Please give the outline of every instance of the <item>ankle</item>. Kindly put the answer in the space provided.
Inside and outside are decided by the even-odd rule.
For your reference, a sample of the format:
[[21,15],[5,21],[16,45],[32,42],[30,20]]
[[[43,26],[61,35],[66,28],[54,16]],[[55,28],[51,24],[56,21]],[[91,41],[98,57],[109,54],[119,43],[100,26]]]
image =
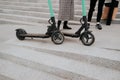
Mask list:
[[64,24],[63,29],[72,29],[72,28],[66,25],[66,27]]
[[58,30],[59,29],[62,21],[60,20],[58,20],[57,25]]
[[64,21],[63,25],[66,26],[67,26],[68,22],[69,21]]

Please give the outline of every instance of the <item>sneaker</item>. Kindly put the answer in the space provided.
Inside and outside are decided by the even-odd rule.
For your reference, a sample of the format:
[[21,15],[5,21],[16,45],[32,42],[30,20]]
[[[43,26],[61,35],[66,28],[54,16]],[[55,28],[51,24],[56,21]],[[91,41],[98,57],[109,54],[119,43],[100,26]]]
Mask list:
[[102,29],[102,28],[101,24],[96,24],[96,28],[100,30]]
[[67,26],[63,26],[63,29],[73,29]]

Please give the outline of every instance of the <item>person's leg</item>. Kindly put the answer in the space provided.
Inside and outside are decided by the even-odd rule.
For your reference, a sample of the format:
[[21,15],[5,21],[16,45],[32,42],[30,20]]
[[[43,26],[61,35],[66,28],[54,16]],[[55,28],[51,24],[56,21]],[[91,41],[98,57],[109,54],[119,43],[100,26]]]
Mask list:
[[97,22],[100,22],[102,14],[104,4],[105,0],[99,0],[98,5],[98,9],[97,18]]
[[95,7],[97,0],[90,0],[90,8],[88,14],[88,23],[91,22],[92,17],[94,9],[95,9]]
[[97,18],[96,22],[97,21],[96,27],[100,30],[102,29],[102,27],[100,23],[101,18],[103,9],[103,7],[105,0],[99,0],[98,5],[98,9]]
[[60,20],[58,20],[57,24],[57,28],[60,29],[60,26],[62,21]]
[[68,26],[68,21],[64,21],[63,28],[64,29],[73,29]]

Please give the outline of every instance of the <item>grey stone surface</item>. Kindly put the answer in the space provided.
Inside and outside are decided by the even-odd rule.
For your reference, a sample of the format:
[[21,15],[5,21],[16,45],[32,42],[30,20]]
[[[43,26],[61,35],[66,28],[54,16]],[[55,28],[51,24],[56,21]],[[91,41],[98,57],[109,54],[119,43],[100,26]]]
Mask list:
[[0,74],[0,80],[15,80],[10,78]]
[[[50,38],[46,39],[32,39],[34,40],[29,39],[29,38],[23,41],[20,41],[16,39],[15,33],[15,29],[19,28],[23,28],[27,30],[27,32],[38,33],[45,33],[47,28],[47,24],[42,24],[38,26],[22,25],[5,24],[1,24],[0,27],[0,64],[0,68],[2,71],[0,74],[8,75],[12,74],[10,78],[15,79],[19,80],[19,76],[22,75],[25,69],[31,69],[29,72],[25,71],[26,75],[30,75],[31,76],[37,74],[41,71],[45,73],[41,73],[44,74],[51,75],[50,77],[54,79],[56,79],[56,78],[52,76],[55,76],[61,80],[67,79],[68,80],[115,80],[119,80],[120,70],[119,66],[120,66],[120,46],[119,40],[120,42],[119,34],[119,30],[120,28],[118,24],[112,24],[111,26],[107,26],[103,24],[103,30],[100,31],[94,28],[95,24],[93,23],[90,28],[93,32],[92,32],[95,36],[95,43],[89,47],[85,46],[77,39],[66,37],[64,43],[60,45],[57,45],[53,44]],[[80,26],[81,25],[70,25],[72,28],[72,30],[63,30],[61,26],[61,31],[64,32],[72,33],[77,30]],[[13,68],[16,69],[10,72],[9,68],[10,69],[11,69],[9,63],[15,65],[17,65],[18,67],[14,66]],[[20,79],[24,80],[29,79],[24,76],[23,75]],[[18,68],[19,67],[21,67],[20,70],[17,70]],[[36,79],[36,75],[32,77]],[[33,74],[32,71],[36,71]],[[7,69],[4,71],[5,67]],[[19,72],[16,74],[14,72]],[[40,77],[38,74],[37,76]],[[45,75],[42,77],[44,78]],[[5,64],[4,65],[4,66],[1,65]]]
[[[47,0],[0,0],[0,80],[120,80],[120,36],[119,38],[120,30],[119,24],[120,22],[120,12],[119,13],[118,11],[116,20],[112,21],[113,24],[110,26],[103,25],[105,21],[102,22],[103,28],[101,31],[95,29],[95,24],[96,14],[96,10],[93,17],[93,22],[91,25],[90,30],[92,30],[95,37],[95,43],[92,45],[88,47],[83,45],[79,39],[77,39],[66,37],[64,43],[60,45],[57,45],[53,44],[50,38],[46,39],[34,39],[32,40],[28,38],[24,41],[20,41],[16,38],[15,33],[15,29],[20,28],[24,28],[28,32],[45,34],[47,30],[49,15],[49,10],[47,4]],[[80,0],[75,0],[75,17],[74,21],[70,21],[69,23],[72,28],[72,30],[63,30],[62,28],[62,24],[60,28],[62,32],[74,33],[81,25],[80,26],[79,20],[82,16],[81,4]],[[59,0],[52,0],[56,19],[57,19],[58,9],[59,4],[58,3]],[[86,0],[86,4],[87,10],[88,12],[89,6],[89,0]],[[94,9],[97,10],[97,7]],[[120,11],[120,7],[119,6],[119,11]]]
[[[49,18],[49,12],[47,2],[47,0],[34,0],[36,1],[32,0],[11,0],[13,1],[9,0],[11,1],[7,0],[0,0],[0,11],[1,21],[18,24],[24,24],[26,22],[28,24],[32,23],[31,22],[31,21],[37,24],[38,23],[46,23]],[[80,18],[82,17],[81,6],[81,2],[78,0],[76,0],[75,3],[76,4],[75,7],[75,16],[74,20],[77,22],[79,22]],[[58,1],[54,0],[51,1],[55,4],[53,4],[54,12],[56,13],[56,17],[57,19],[58,9]],[[120,23],[120,13],[118,12],[115,20],[112,21],[112,23]],[[92,19],[94,23],[96,20],[96,12],[93,15],[93,19]],[[87,12],[88,12],[89,6],[89,1],[86,1]],[[95,9],[95,11],[97,10],[97,6]],[[104,20],[103,22],[105,22]]]

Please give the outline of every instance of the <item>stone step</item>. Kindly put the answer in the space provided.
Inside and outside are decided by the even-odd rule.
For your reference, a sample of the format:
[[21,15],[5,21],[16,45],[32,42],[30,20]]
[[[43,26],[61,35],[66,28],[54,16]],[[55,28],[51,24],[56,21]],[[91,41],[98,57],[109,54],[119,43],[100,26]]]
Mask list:
[[120,20],[120,10],[118,13],[117,11],[116,18],[119,18]]
[[11,78],[0,74],[0,80],[15,80]]
[[50,53],[40,52],[39,50],[39,52],[33,49],[26,49],[22,47],[14,46],[8,46],[8,44],[6,48],[5,44],[0,51],[1,52],[0,55],[1,55],[0,58],[11,61],[18,64],[26,66],[31,68],[39,70],[37,69],[39,69],[52,74],[57,75],[63,78],[63,77],[69,80],[71,79],[74,80],[79,80],[79,79],[83,80],[87,79],[85,80],[114,80],[112,79],[117,80],[119,80],[120,78],[119,73],[120,75],[120,71],[119,71],[112,69],[106,68],[101,66],[95,65],[91,63],[91,64],[85,62],[74,60],[70,58],[67,59],[67,58],[62,57],[54,55],[48,54]]
[[[15,7],[19,5],[20,6],[24,6],[37,7],[37,8],[40,7],[40,10],[42,11],[48,12],[50,10],[41,10],[42,9],[47,8],[45,9],[49,9],[46,7],[48,7],[47,3],[38,3],[40,4],[34,3],[35,4],[31,3],[25,3],[19,2],[17,3],[13,2],[15,3],[11,2],[2,2],[4,1],[0,2],[2,5],[5,4],[9,6],[13,5],[11,6],[15,5]],[[75,8],[75,14],[83,15],[81,13],[82,10],[80,10],[81,8],[82,7],[77,5]],[[55,6],[56,10],[55,8],[55,12],[58,13],[58,8],[57,9],[56,7],[59,7],[56,5]],[[116,17],[119,18],[120,17],[120,13],[118,12]],[[89,6],[86,7],[89,8]],[[95,15],[96,17],[96,12]],[[43,6],[44,8],[42,8]],[[17,10],[18,10],[18,9],[17,8]],[[77,11],[77,9],[78,9],[78,10]],[[87,11],[87,13],[88,13],[88,12]]]
[[[0,18],[3,18],[3,19],[9,19],[9,20],[11,19],[11,20],[26,21],[26,22],[36,22],[36,23],[48,23],[48,20],[49,20],[49,15],[47,16],[44,15],[44,13],[42,13],[44,15],[42,18],[42,14],[41,17],[33,17],[33,16],[28,16],[28,15],[25,16],[25,15],[16,15],[16,14],[5,14],[5,13],[0,13]],[[75,21],[79,21],[81,17],[82,18],[82,16],[75,16],[75,19],[74,19]],[[56,16],[56,19],[57,19],[57,16]],[[44,17],[45,16],[45,17]]]
[[[17,15],[20,16],[18,15],[25,16],[36,17],[39,18],[37,17],[42,18],[49,18],[50,17],[50,13],[46,12],[41,12],[27,11],[16,10],[8,9],[0,9],[0,13],[5,14],[13,15]],[[78,22],[81,17],[82,13],[83,12],[78,11],[74,17],[76,17],[74,19],[75,21],[78,20]],[[58,13],[55,13],[55,17],[58,18]],[[81,12],[79,14],[81,15],[77,15],[78,12]],[[95,13],[95,15],[96,15],[96,14]]]
[[[111,21],[112,24],[120,24],[120,18],[116,18],[116,19]],[[101,20],[101,23],[105,23],[106,25],[106,20]]]
[[[17,46],[19,46],[29,49],[35,50],[36,51],[50,54],[63,57],[70,59],[77,60],[77,61],[81,61],[85,62],[89,64],[92,64],[100,66],[104,66],[104,67],[113,69],[118,70],[120,71],[120,68],[117,66],[120,66],[120,62],[119,58],[120,54],[117,54],[117,52],[115,56],[114,53],[113,53],[109,51],[95,48],[93,49],[97,49],[99,51],[103,52],[103,53],[106,52],[106,54],[103,55],[106,55],[108,56],[106,57],[102,55],[104,54],[101,54],[101,55],[97,53],[93,54],[88,54],[85,52],[86,53],[80,53],[76,51],[71,52],[67,50],[61,51],[60,49],[58,50],[50,49],[46,48],[48,49],[43,49],[39,47],[40,48],[34,47],[33,48],[31,44],[31,46],[29,45],[30,46],[26,45],[22,45],[18,44]],[[13,44],[16,46],[16,43]],[[92,46],[91,50],[93,48]],[[80,51],[82,52],[82,50]]]
[[[43,18],[49,18],[50,17],[50,13],[46,12],[41,12],[27,11],[16,10],[8,9],[0,9],[0,13],[7,14],[19,15],[26,16],[36,17]],[[57,17],[58,16],[56,12],[55,16]]]
[[[9,21],[13,23],[18,23],[20,22],[22,24],[34,24],[32,25],[37,24],[44,23],[48,23],[49,18],[42,18],[38,17],[26,16],[18,15],[8,14],[0,13],[0,20],[3,21],[1,20],[5,21],[9,22]],[[75,21],[70,21],[70,24],[74,24],[74,22],[77,23],[78,23],[80,18],[83,16],[81,16],[78,20],[77,22]],[[57,18],[56,19],[57,21]],[[14,22],[14,21],[15,21],[16,22]]]
[[[41,7],[43,6],[39,7],[36,7],[24,6],[10,5],[5,5],[1,4],[0,7],[0,8],[7,9],[20,10],[26,11],[30,11],[43,12],[49,12],[49,8],[47,7]],[[81,11],[81,6],[79,9],[78,6],[75,10],[75,13],[77,11]],[[58,12],[58,8],[56,7],[53,8],[55,12]],[[87,9],[89,8],[88,6]]]
[[[48,23],[48,19],[47,19],[43,21],[43,20],[38,23],[34,22],[28,22],[15,20],[8,19],[2,18],[0,18],[0,24],[17,24],[26,25],[39,26],[41,23],[44,24],[42,23],[47,24],[46,26],[51,25],[49,24],[48,24]],[[69,21],[69,24],[72,25],[81,25],[79,21]],[[46,23],[46,21],[47,21],[47,22]]]
[[[2,18],[0,20],[0,24],[15,24],[28,25],[32,25],[36,26],[40,25],[40,23],[30,22],[21,21],[8,19]],[[47,23],[45,20],[44,22],[40,22],[43,23]]]
[[[32,6],[32,7],[48,7],[48,5],[47,2],[42,2],[42,3],[31,3],[31,2],[10,2],[10,1],[0,1],[0,4],[3,4],[3,5],[19,5],[19,6]],[[76,5],[75,5],[75,9],[80,9],[81,8],[81,2],[77,2],[75,1],[75,3]],[[59,2],[57,2],[57,3],[53,4],[53,7],[57,7],[58,8]],[[88,7],[89,8],[89,1],[87,1],[87,3],[86,3],[86,7]],[[77,3],[79,3],[78,5]],[[96,9],[97,9],[97,6]],[[54,2],[53,2],[54,3]],[[119,8],[120,9],[120,8]],[[120,11],[120,10],[119,11]]]
[[[55,55],[60,56],[67,58],[73,59],[75,60],[82,61],[93,64],[106,67],[108,68],[115,69],[120,71],[120,68],[117,66],[120,66],[120,62],[119,58],[120,54],[116,52],[116,54],[113,53],[113,52],[102,49],[96,48],[93,47],[88,50],[87,48],[83,49],[83,50],[79,50],[79,48],[82,46],[79,46],[75,44],[73,44],[77,46],[75,47],[78,47],[78,49],[72,51],[70,47],[67,47],[68,44],[65,44],[59,47],[60,49],[54,47],[56,46],[54,46],[51,48],[49,48],[49,45],[45,44],[47,45],[44,45],[41,43],[40,45],[43,45],[41,48],[41,46],[39,46],[39,44],[33,42],[34,43],[27,41],[29,42],[22,42],[22,44],[20,40],[20,42],[16,40],[11,40],[6,43],[11,44],[23,47],[28,49],[32,49],[36,51]],[[99,51],[99,52],[97,52],[94,54],[93,55],[92,51]],[[66,49],[63,49],[63,47],[66,47]],[[30,32],[34,33],[34,31],[32,31]],[[86,50],[87,50],[87,52],[83,51]],[[46,48],[43,47],[47,46]],[[45,28],[44,32],[46,30]],[[37,32],[36,30],[35,34]],[[43,29],[42,26],[41,28]],[[101,52],[103,53],[98,53]],[[27,28],[26,30],[28,30]],[[74,31],[76,31],[75,29]],[[62,32],[64,32],[63,30]],[[69,32],[71,32],[70,30]],[[80,43],[79,41],[78,43]],[[61,51],[62,50],[64,51]],[[82,53],[79,53],[80,52]],[[87,53],[88,52],[90,53]]]
[[[45,11],[49,12],[49,9],[47,8],[37,7],[33,7],[21,6],[9,5],[0,5],[0,8],[6,9],[10,9],[17,10],[29,11],[42,12],[47,12]],[[57,8],[54,9],[55,11],[56,9]],[[59,9],[57,9],[57,10],[58,10]]]
[[68,80],[66,79],[65,79],[55,75],[53,75],[49,73],[38,70],[33,69],[28,67],[24,65],[20,65],[19,63],[14,63],[14,62],[2,59],[0,59],[0,74],[2,74],[2,76],[3,76],[7,76],[7,78],[5,77],[5,79],[0,78],[0,80]]
[[[29,7],[22,7],[22,8],[20,6],[16,6],[16,9],[15,9],[15,6],[11,6],[11,7],[10,6],[4,6],[4,5],[2,6],[2,5],[0,6],[1,8],[0,12],[7,12],[8,11],[8,12],[10,11],[15,14],[16,13],[16,14],[22,14],[23,13],[24,14],[25,12],[32,11],[28,15],[30,14],[30,15],[33,15],[33,12],[35,16],[36,16],[35,12],[38,13],[38,12],[44,12],[46,16],[46,13],[49,13],[49,9],[48,8],[42,8],[42,7],[39,7],[39,10],[37,6],[34,10],[29,8]],[[82,15],[82,10],[75,10],[75,15]],[[54,9],[54,12],[58,14],[58,9],[57,8],[56,9]],[[119,18],[120,17],[120,13],[117,13],[117,16],[116,17]],[[96,16],[97,12],[95,12],[93,16]],[[43,15],[39,14],[40,15],[43,17]],[[17,12],[14,11],[16,10]],[[4,9],[2,10],[2,8]],[[13,12],[11,10],[13,10]],[[9,10],[9,9],[11,9]],[[21,10],[19,11],[19,10]],[[14,8],[14,9],[13,9]],[[22,12],[23,11],[23,12]],[[87,12],[88,13],[88,12]],[[37,14],[38,15],[38,14]],[[37,17],[38,17],[38,16]]]
[[[47,0],[0,0],[1,1],[14,2],[23,2],[36,3],[43,3],[41,2],[47,3],[49,1]],[[50,0],[54,3],[58,3],[60,1],[54,0]],[[80,5],[81,1],[77,0],[73,1],[76,3],[79,3]],[[89,2],[90,1],[86,0],[85,2]]]
[[[25,14],[23,15],[29,14],[27,15],[31,14],[29,15],[34,15],[38,17],[37,15],[39,14],[40,15],[39,13],[45,13],[45,15],[49,13],[49,9],[47,8],[43,8],[41,7],[37,8],[23,7],[16,6],[16,9],[15,6],[12,6],[0,5],[0,13],[5,13],[3,12],[7,13],[11,12],[9,13],[20,14]],[[82,10],[75,10],[75,15],[82,15]],[[56,8],[54,8],[54,11],[57,15],[58,13],[58,9]],[[41,14],[41,16],[42,16],[42,15]]]
[[[42,9],[40,10],[44,12],[29,11],[16,10],[10,9],[6,9],[0,8],[0,13],[10,14],[21,15],[29,16],[38,17],[42,17],[46,18],[50,17],[50,14],[47,9],[45,12],[44,9]],[[75,12],[75,16],[78,15],[80,17],[82,15],[82,11],[80,10],[81,11],[77,11]],[[55,11],[55,16],[58,17],[58,11]],[[96,14],[95,13],[95,15],[96,15]]]
[[42,23],[48,23],[49,17],[48,19],[46,18],[40,18],[28,16],[16,15],[8,14],[0,13],[0,18],[8,19],[22,21],[29,22]]
[[[16,24],[17,23],[18,23],[21,24],[19,23],[24,24],[33,24],[31,23],[35,24],[44,23],[48,23],[48,19],[50,18],[42,18],[38,17],[26,16],[18,15],[8,14],[0,13],[0,16],[1,20],[0,18],[1,22],[3,19],[3,22],[7,23],[8,22],[9,23],[10,22],[11,24],[11,22]],[[80,18],[82,18],[82,16],[80,17],[81,16],[75,16],[74,20],[76,21],[70,21],[70,24],[76,24],[76,22],[79,26],[80,23],[79,22]],[[115,20],[111,23],[119,23],[120,21],[120,19],[116,20],[118,19]],[[97,21],[95,19],[97,18],[95,17],[93,17],[92,21]],[[105,22],[104,20],[103,23]],[[5,21],[7,20],[7,22]],[[57,18],[56,19],[57,21]],[[15,21],[15,22],[14,23],[14,21]]]
[[[0,4],[7,5],[14,5],[27,6],[40,7],[42,6],[45,7],[43,6],[47,7],[48,7],[48,6],[47,2],[34,3],[28,2],[16,2],[4,1],[0,1]],[[75,7],[75,8],[81,6],[82,3],[80,2],[73,2],[76,4]],[[59,6],[59,2],[55,2],[57,3],[53,2],[52,6],[53,4],[53,7],[58,7]],[[89,5],[89,1],[88,1],[84,4]]]
[[[30,5],[26,3],[36,4],[37,2],[37,4],[42,3],[47,3],[47,0],[42,1],[42,0],[37,1],[39,0],[34,1],[30,0],[29,2],[29,0],[25,1],[26,0],[20,1],[22,0],[18,1],[20,0],[0,0],[2,2],[7,3],[5,4],[9,3],[22,3],[26,5]],[[80,0],[75,0],[75,4],[81,5],[79,4],[83,3],[79,1]],[[51,1],[54,3],[60,3],[58,1],[54,0]],[[88,0],[84,1],[87,2],[84,4],[89,5],[89,1]],[[119,7],[120,9],[120,6],[118,6]],[[21,4],[17,4],[19,5]],[[53,3],[53,5],[54,5],[54,4]],[[119,3],[119,5],[120,5],[120,4]],[[120,10],[119,9],[119,11],[120,11]]]
[[[8,5],[11,6],[15,5],[16,8],[16,6],[20,6],[33,7],[38,7],[36,8],[41,7],[48,8],[48,4],[46,3],[30,3],[26,2],[28,3],[18,2],[12,2],[0,1],[0,4],[4,5]],[[80,10],[82,6],[80,5],[75,5],[75,10]],[[53,9],[54,7],[58,9],[58,2],[57,4],[53,4]],[[89,4],[86,5],[87,9],[89,9]],[[97,7],[96,8],[97,10]],[[119,11],[120,11],[120,10],[119,9]]]
[[[19,20],[21,21],[20,15],[21,17],[22,15],[22,20],[25,21],[29,22],[29,20],[30,18],[32,22],[38,22],[36,23],[41,22],[47,22],[47,21],[49,17],[49,10],[47,6],[47,3],[43,2],[42,3],[38,3],[24,2],[26,3],[22,2],[14,2],[4,1],[0,1],[1,6],[0,4],[0,6],[1,10],[0,8],[0,13],[4,14],[5,12],[5,15],[10,16],[7,18],[4,16],[0,18],[6,19],[10,19],[10,17],[14,17],[10,20],[12,20],[11,22],[16,19],[19,18],[20,18]],[[75,9],[75,16],[74,20],[77,21],[79,21],[82,15],[81,13],[82,13],[80,9],[78,9],[82,7],[79,5],[77,5]],[[54,11],[57,19],[58,9],[58,4],[55,4],[54,6],[54,8],[55,6]],[[117,19],[112,22],[113,23],[120,23],[119,19],[120,15],[118,12],[117,14]],[[93,21],[95,21],[96,15],[96,11],[93,16]],[[40,19],[37,18],[37,19],[34,17],[40,17]],[[42,19],[43,17],[43,21],[38,21]],[[46,17],[47,19],[46,21],[44,20]],[[87,7],[88,8],[89,8],[88,4]],[[29,15],[30,17],[28,20]],[[40,4],[40,8],[39,6]],[[32,19],[33,17],[33,21]],[[24,18],[26,19],[23,19]]]

